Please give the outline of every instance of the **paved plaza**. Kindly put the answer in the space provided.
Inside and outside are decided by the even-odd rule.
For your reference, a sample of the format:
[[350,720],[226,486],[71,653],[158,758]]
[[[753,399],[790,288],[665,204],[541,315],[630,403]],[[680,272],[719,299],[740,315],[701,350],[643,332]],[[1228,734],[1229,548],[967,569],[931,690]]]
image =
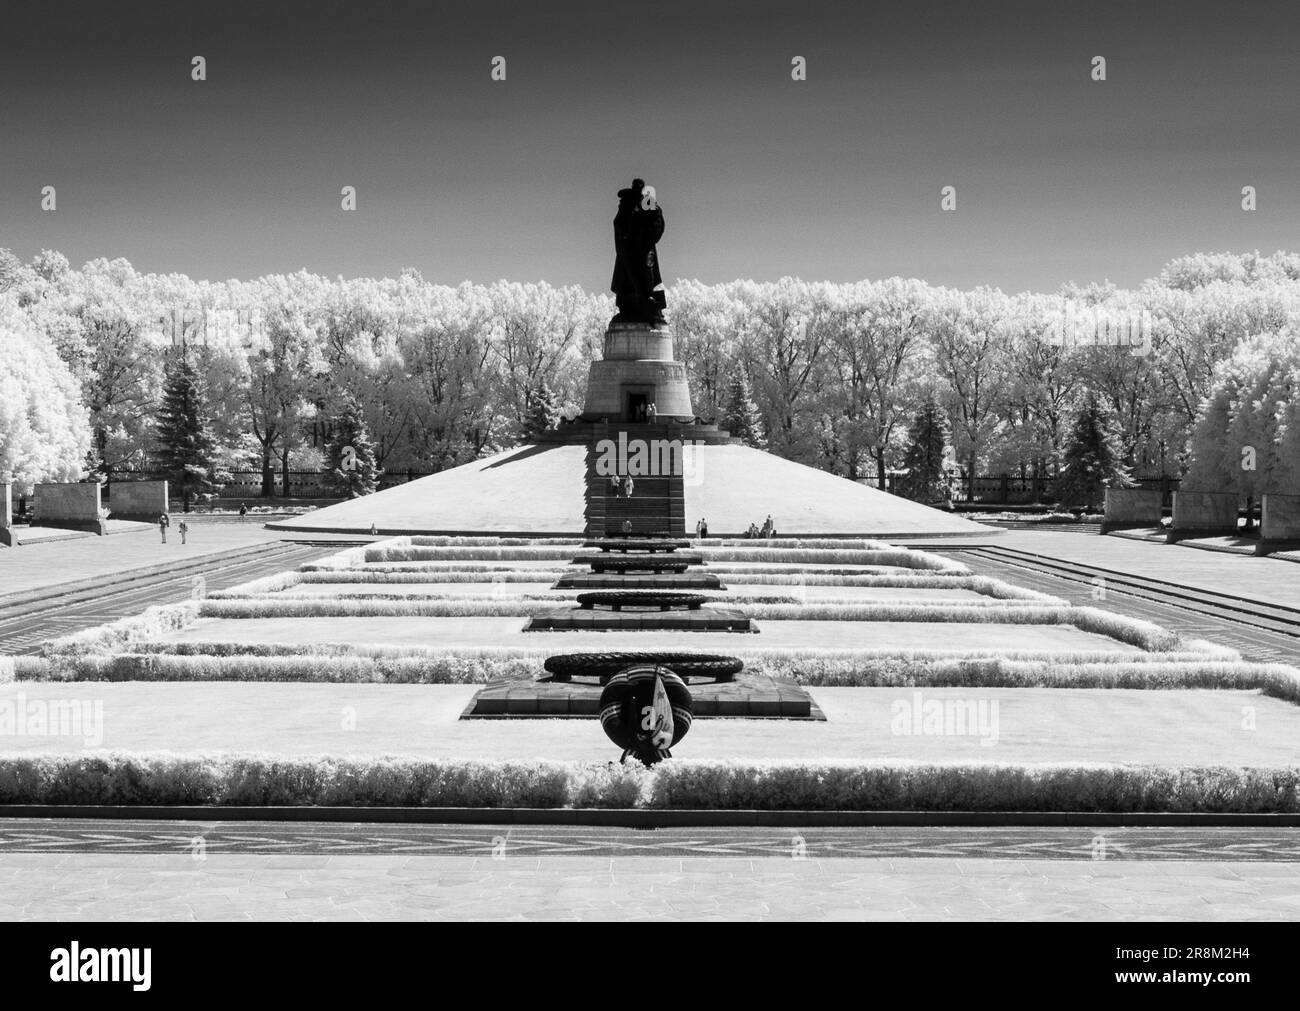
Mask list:
[[1300,917],[1300,863],[963,859],[915,857],[880,859],[511,856],[507,845],[502,856],[403,856],[193,855],[7,854],[0,858],[0,919],[75,920],[175,919],[180,920],[801,920],[1160,920],[1217,921],[1291,920]]
[[[1300,856],[1295,829],[1265,827],[818,829],[585,829],[538,826],[267,822],[197,823],[11,818],[0,821],[0,918],[74,920],[178,919],[429,920],[1288,920],[1300,915]],[[683,758],[720,759],[760,755],[775,761],[1096,762],[1286,766],[1300,763],[1295,705],[1254,691],[1033,688],[925,689],[928,698],[997,702],[997,736],[900,736],[890,727],[894,708],[911,689],[811,687],[826,723],[701,719],[679,752]],[[103,704],[102,747],[138,752],[405,755],[443,759],[607,761],[610,747],[594,720],[460,720],[479,686],[201,682],[17,682],[0,686],[0,700],[90,699]],[[153,531],[0,551],[0,582],[11,603],[28,590],[59,596],[47,573],[69,579],[90,626],[124,571],[158,570],[118,603],[125,611],[186,597],[193,564],[231,554],[229,578],[213,577],[217,589],[330,554],[329,536],[295,547],[259,525],[213,524],[192,560],[152,542]],[[1295,563],[1072,533],[990,530],[987,536],[926,542],[929,549],[964,561],[963,549],[980,543],[1271,603],[1300,604]],[[208,618],[163,637],[164,642],[345,643],[550,647],[552,633],[523,634],[519,617],[405,618]],[[919,647],[958,641],[964,649],[1005,649],[1010,641],[1041,652],[1135,653],[1131,645],[1069,626],[763,620],[757,636],[727,635],[750,646]],[[394,598],[544,592],[566,561],[522,558],[486,564],[512,570],[548,569],[536,582],[493,584],[438,581],[384,586]],[[967,589],[826,586],[803,593],[861,601],[979,603],[983,595]],[[1196,633],[1197,621],[1167,602],[1133,602],[1116,593],[1103,606]],[[87,741],[49,736],[11,739],[4,750],[29,754],[82,754]],[[565,649],[637,648],[637,633],[561,633]],[[729,591],[759,598],[782,587],[742,581],[751,563],[727,562]],[[365,588],[359,584],[301,583],[294,593],[324,601]],[[1077,588],[1026,572],[1021,585],[1089,604]],[[657,644],[699,649],[696,633],[665,633]],[[990,574],[1015,584],[1019,571],[1006,564]],[[767,571],[796,571],[802,566],[771,561]],[[1249,642],[1250,627],[1223,626]],[[69,604],[63,628],[79,620]]]

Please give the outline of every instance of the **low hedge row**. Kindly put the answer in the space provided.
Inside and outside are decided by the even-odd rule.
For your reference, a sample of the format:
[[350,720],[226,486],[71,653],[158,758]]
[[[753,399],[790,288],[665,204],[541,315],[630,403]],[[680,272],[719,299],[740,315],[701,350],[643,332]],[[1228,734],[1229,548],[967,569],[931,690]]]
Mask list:
[[213,591],[207,595],[207,599],[225,599],[256,596],[280,592],[303,582],[304,573],[297,571],[286,571],[257,579],[223,590]]
[[[880,656],[865,663],[826,658],[812,661],[770,657],[745,657],[746,670],[814,687],[892,687],[1046,688],[1171,690],[1188,689],[1253,690],[1300,705],[1300,672],[1290,666],[1197,659],[1064,663],[1047,660],[1008,660],[998,657],[968,658],[917,658]],[[0,679],[88,681],[211,681],[424,684],[481,684],[503,680],[533,680],[543,675],[543,652],[528,656],[464,656],[447,653],[413,656],[326,655],[173,653],[141,652],[55,658],[5,658],[0,664]]]
[[[1179,636],[1154,624],[1107,611],[1087,607],[1057,606],[1009,601],[876,604],[755,604],[745,607],[747,616],[762,620],[802,620],[989,623],[1069,625],[1150,651],[1170,651],[1180,647]],[[310,598],[304,599],[269,597],[202,601],[200,613],[202,617],[227,618],[388,616],[405,617],[527,616],[544,609],[542,604],[531,605],[520,600],[474,600]]]
[[405,547],[381,545],[365,549],[364,559],[367,564],[374,563],[469,560],[570,560],[579,548],[573,543],[567,544],[512,544],[501,546],[473,547],[463,546],[424,547],[414,546]]
[[[782,669],[817,668],[828,665],[868,666],[901,660],[930,663],[941,660],[970,659],[1002,659],[1018,661],[1039,661],[1063,664],[1240,662],[1239,653],[1220,647],[1197,651],[1190,642],[1185,650],[1149,655],[1138,655],[1110,650],[1085,650],[1063,651],[939,648],[902,650],[888,647],[861,649],[751,648],[731,649],[731,654],[744,658],[750,665],[766,663]],[[487,659],[540,659],[556,651],[552,649],[495,646],[471,647],[430,647],[341,643],[300,644],[194,640],[181,642],[135,642],[129,647],[133,652],[183,655],[316,656],[355,656],[394,657],[451,655]]]
[[542,538],[505,538],[497,536],[414,535],[404,539],[410,546],[433,547],[458,546],[479,547],[488,546],[533,545],[550,545],[565,544],[574,549],[582,544],[582,539]]
[[968,573],[969,569],[961,563],[935,554],[904,548],[857,550],[845,548],[827,549],[789,548],[701,548],[707,563],[717,562],[799,563],[845,565],[884,565],[914,569]]
[[[733,582],[741,585],[814,587],[821,586],[897,588],[902,589],[967,589],[997,599],[1031,601],[1064,605],[1063,599],[988,577],[957,574],[917,574],[909,573],[836,575],[818,572],[798,575],[785,571],[756,573],[750,569],[710,567],[711,572],[734,574]],[[370,568],[338,573],[316,572],[289,574],[297,577],[279,589],[305,584],[363,585],[445,583],[548,582],[568,572],[563,568],[514,569],[495,569],[484,566],[473,570],[432,570],[436,578],[423,571],[374,571]],[[251,583],[209,596],[214,599],[257,595],[270,592]]]
[[758,572],[745,568],[710,566],[709,572],[727,576],[731,585],[874,587],[909,589],[966,589],[998,599],[1033,601],[1063,605],[1068,603],[1063,599],[989,577],[954,573],[945,574],[935,573],[918,574],[904,573],[850,575],[815,572],[793,574],[786,570]]
[[117,650],[134,641],[153,639],[188,626],[196,621],[203,601],[187,601],[183,603],[148,607],[142,614],[124,618],[67,635],[45,643],[41,650],[44,655],[74,655]]
[[[239,653],[215,655],[198,653],[126,652],[46,658],[18,658],[10,676],[25,680],[190,682],[194,681],[428,684],[481,684],[502,679],[532,680],[541,674],[541,659],[493,658],[452,655],[374,657],[362,655],[263,655]],[[0,668],[0,681],[6,679]]]
[[507,582],[549,582],[570,571],[560,567],[520,569],[482,565],[468,565],[452,563],[398,569],[384,566],[368,566],[364,569],[336,572],[301,572],[301,583],[339,583],[362,584],[449,582],[488,583],[496,581]]
[[716,538],[692,539],[693,546],[717,548],[748,548],[752,550],[789,549],[875,550],[897,550],[894,545],[882,540],[855,538],[784,538],[778,537],[769,539],[729,538]]
[[881,811],[1007,811],[1289,813],[1300,811],[1300,767],[1257,768],[1185,767],[1104,764],[1070,765],[757,763],[674,760],[647,770],[639,766],[596,763],[439,761],[399,757],[347,758],[109,752],[89,755],[0,755],[0,803],[15,804],[605,808]]

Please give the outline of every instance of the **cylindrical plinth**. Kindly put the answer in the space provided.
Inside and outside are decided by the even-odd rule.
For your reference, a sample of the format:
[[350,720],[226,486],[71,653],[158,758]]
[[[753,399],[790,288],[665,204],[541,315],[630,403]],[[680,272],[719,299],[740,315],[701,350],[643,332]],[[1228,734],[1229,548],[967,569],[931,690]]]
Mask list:
[[604,359],[591,364],[583,418],[635,423],[649,420],[648,406],[654,404],[656,420],[690,421],[694,418],[684,364],[672,360],[672,335],[668,328],[634,323],[611,323],[606,333]]

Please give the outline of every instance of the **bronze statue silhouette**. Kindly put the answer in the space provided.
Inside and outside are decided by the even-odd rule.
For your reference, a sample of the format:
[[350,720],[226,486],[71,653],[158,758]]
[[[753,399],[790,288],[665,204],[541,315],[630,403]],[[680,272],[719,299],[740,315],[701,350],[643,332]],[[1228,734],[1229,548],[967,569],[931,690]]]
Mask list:
[[612,322],[636,322],[658,325],[665,323],[666,298],[660,270],[656,246],[664,231],[664,220],[653,191],[639,178],[633,180],[632,187],[618,191],[619,205],[614,222],[616,259],[611,286],[619,312]]

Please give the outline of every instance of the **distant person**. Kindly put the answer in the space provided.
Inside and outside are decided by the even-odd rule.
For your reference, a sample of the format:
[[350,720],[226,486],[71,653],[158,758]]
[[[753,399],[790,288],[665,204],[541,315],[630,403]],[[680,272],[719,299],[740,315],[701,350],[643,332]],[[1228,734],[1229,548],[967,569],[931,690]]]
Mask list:
[[248,510],[246,503],[241,502],[241,504],[238,512],[239,518],[241,522],[245,521]]
[[657,422],[657,408],[654,402],[651,402],[647,408],[647,415],[649,423],[654,424]]
[[632,523],[630,519],[625,519],[623,523],[623,532],[626,537],[632,534]]
[[697,521],[695,529],[697,539],[701,539],[703,536],[704,523],[703,518]]
[[700,526],[700,535],[701,539],[708,537],[708,528],[707,519],[701,518],[699,526]]
[[623,494],[627,499],[632,497],[635,485],[632,477],[629,475],[623,479]]
[[766,539],[772,537],[773,523],[770,513],[765,520],[762,528],[762,532],[761,536]]
[[161,538],[161,543],[167,543],[167,529],[170,524],[170,520],[168,514],[164,511],[159,514],[157,522],[159,526]]
[[616,497],[621,495],[622,485],[618,476],[612,473],[609,478],[609,494]]
[[187,544],[187,536],[189,528],[186,518],[182,518],[178,524],[178,530],[183,545]]

